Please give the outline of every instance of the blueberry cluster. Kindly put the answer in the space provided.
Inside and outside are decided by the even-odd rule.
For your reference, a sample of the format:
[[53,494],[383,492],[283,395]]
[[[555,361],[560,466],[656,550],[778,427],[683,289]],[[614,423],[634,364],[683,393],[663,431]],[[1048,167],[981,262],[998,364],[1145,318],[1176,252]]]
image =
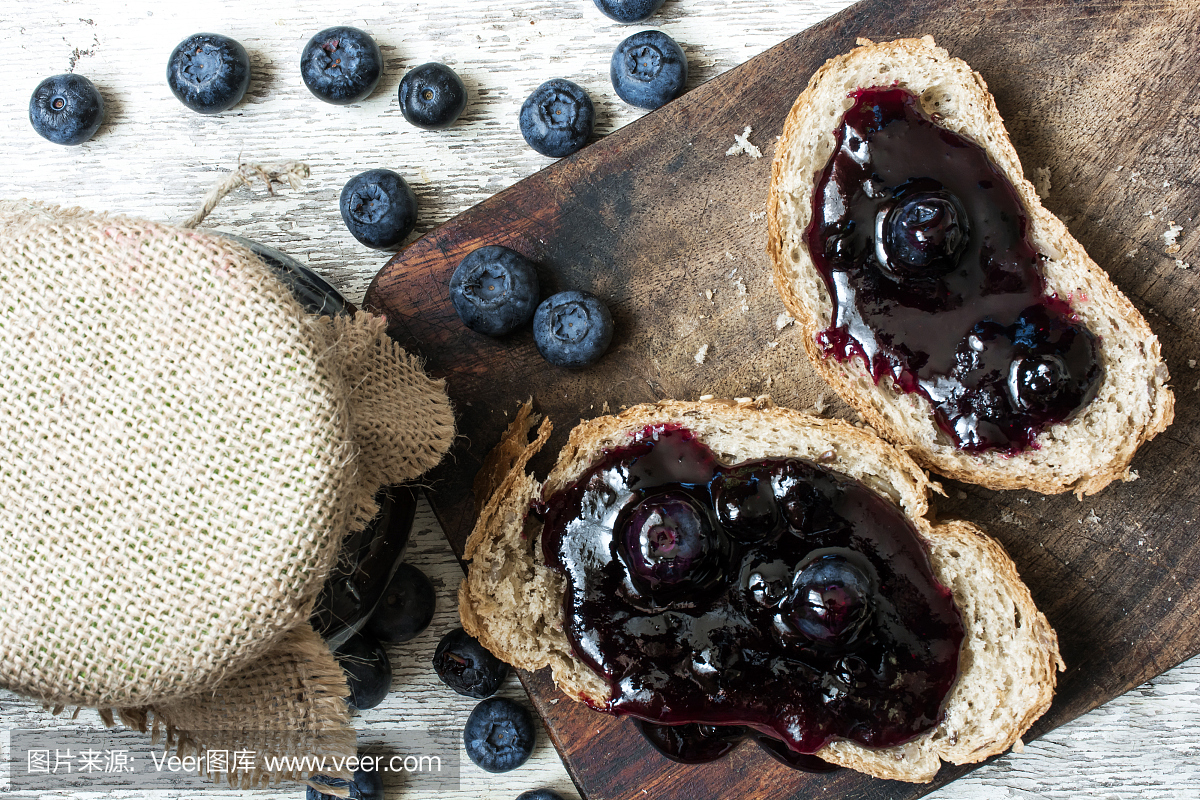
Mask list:
[[[656,109],[682,94],[686,87],[688,68],[686,56],[673,39],[661,31],[647,30],[635,34],[622,41],[613,53],[610,64],[610,79],[617,95],[625,102],[641,108]],[[527,98],[520,109],[519,124],[523,138],[535,151],[550,157],[564,157],[581,149],[593,132],[595,118],[594,105],[586,90],[570,80],[556,77],[541,84]],[[595,0],[596,7],[608,17],[623,23],[639,22],[651,17],[661,6],[664,0]]]
[[327,642],[345,673],[350,691],[349,705],[356,710],[371,709],[383,701],[391,687],[391,666],[383,644],[405,642],[415,637],[431,623],[435,607],[435,588],[419,568],[403,561],[415,513],[417,494],[411,486],[383,488],[375,498],[381,510],[362,531],[352,533],[342,544],[337,565],[323,587],[311,620],[314,628]]
[[608,349],[614,330],[613,318],[606,305],[592,293],[576,290],[559,292],[538,303],[540,288],[535,264],[515,251],[504,246],[488,245],[473,250],[461,261],[452,274],[449,285],[450,300],[460,318],[467,327],[479,333],[494,337],[504,336],[532,321],[536,346],[543,357],[556,366],[576,368],[594,364]]

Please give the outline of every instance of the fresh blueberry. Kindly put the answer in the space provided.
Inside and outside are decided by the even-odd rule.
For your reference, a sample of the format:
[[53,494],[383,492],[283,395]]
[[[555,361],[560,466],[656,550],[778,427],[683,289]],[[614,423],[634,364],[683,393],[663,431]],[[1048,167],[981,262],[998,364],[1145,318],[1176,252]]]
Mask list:
[[377,85],[382,74],[382,57],[379,47],[369,34],[354,27],[340,26],[322,30],[309,40],[301,54],[301,74],[305,84],[313,94],[322,100],[337,105],[351,104],[367,98]]
[[350,691],[349,703],[352,708],[362,710],[373,708],[383,701],[390,689],[392,676],[390,662],[384,649],[378,641],[362,634],[355,634],[334,653],[345,674]]
[[552,364],[565,367],[581,367],[596,362],[607,350],[613,335],[613,319],[607,307],[596,297],[590,293],[572,290],[558,293],[544,300],[536,310],[533,323],[535,342],[541,355]]
[[627,103],[644,109],[655,109],[683,94],[687,81],[688,67],[686,57],[677,43],[667,35],[657,30],[648,30],[634,34],[620,43],[613,53],[610,65],[610,76],[614,89],[620,98]]
[[597,8],[604,14],[612,19],[626,24],[644,21],[655,13],[663,4],[665,0],[594,0]]
[[502,246],[490,245],[475,249],[460,262],[451,276],[449,288],[451,302],[463,323],[476,332],[493,337],[502,336],[527,323],[532,317],[537,306],[540,288],[534,265],[517,252]]
[[[332,787],[348,788],[348,800],[383,800],[383,784],[381,774],[374,768],[375,758],[363,759],[363,766],[370,766],[370,769],[359,768],[355,770],[352,781],[324,776],[313,776],[312,779]],[[333,795],[323,793],[311,786],[306,787],[306,800],[347,800]]]
[[562,157],[578,151],[586,142],[594,127],[594,106],[589,96],[583,88],[568,80],[556,78],[545,82],[532,92],[521,107],[519,118],[520,130],[527,143],[536,151],[550,157]]
[[493,773],[505,772],[520,766],[531,756],[535,742],[535,728],[529,711],[522,705],[503,697],[491,697],[480,702],[469,715],[464,732],[464,743],[467,755],[480,768]]
[[467,101],[467,92],[464,83],[454,70],[444,64],[431,62],[413,68],[401,80],[398,93],[400,109],[406,120],[417,127],[430,130],[443,129],[453,124],[465,108]]
[[417,198],[403,177],[387,169],[372,169],[359,174],[348,181],[342,189],[339,202],[342,217],[351,234],[361,243],[376,249],[392,249],[399,245],[415,226],[417,215]]
[[167,69],[167,83],[173,94],[187,107],[201,114],[217,114],[231,108],[241,100],[248,88],[250,76],[250,65],[248,53],[239,42],[223,35],[208,33],[198,33],[183,40],[171,53]]
[[78,145],[91,138],[103,121],[104,111],[103,98],[93,83],[85,77],[73,74],[63,74],[44,79],[35,89],[29,101],[29,120],[36,133],[54,143],[65,145]]
[[436,648],[433,659],[433,666],[440,679],[457,693],[478,699],[488,698],[496,692],[509,673],[508,665],[495,656],[461,628],[456,628],[445,634]]
[[427,628],[433,618],[435,607],[435,590],[427,576],[418,568],[408,563],[401,563],[392,577],[378,605],[366,624],[363,632],[384,642],[397,643],[411,640]]
[[521,793],[515,800],[565,800],[562,795],[551,789],[545,788],[540,789],[530,790]]

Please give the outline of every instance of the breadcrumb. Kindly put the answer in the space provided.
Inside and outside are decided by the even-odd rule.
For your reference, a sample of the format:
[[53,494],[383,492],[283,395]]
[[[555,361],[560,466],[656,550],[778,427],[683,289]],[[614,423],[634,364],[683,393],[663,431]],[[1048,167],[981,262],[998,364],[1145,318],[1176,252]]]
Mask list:
[[709,348],[709,344],[703,344],[696,353],[694,357],[695,362],[699,365],[703,364],[706,360]]
[[786,312],[780,312],[777,316],[775,322],[775,327],[777,331],[781,330],[791,324],[795,323],[796,319]]
[[752,131],[752,126],[745,126],[743,133],[734,135],[735,142],[726,152],[727,157],[728,156],[744,153],[755,159],[762,158],[762,154],[758,147],[754,145],[749,141],[749,137]]
[[1049,167],[1037,167],[1032,170],[1032,183],[1039,198],[1045,200],[1049,198],[1051,187],[1051,172]]

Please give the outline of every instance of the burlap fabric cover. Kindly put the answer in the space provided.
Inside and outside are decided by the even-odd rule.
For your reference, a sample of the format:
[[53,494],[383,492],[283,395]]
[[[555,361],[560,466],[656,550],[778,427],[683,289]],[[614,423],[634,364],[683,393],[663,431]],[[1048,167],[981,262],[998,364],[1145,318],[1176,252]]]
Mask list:
[[[20,202],[0,202],[0,439],[7,447],[0,469],[0,685],[55,706],[92,706],[138,727],[162,727],[187,748],[257,746],[258,752],[353,754],[354,736],[342,698],[348,693],[341,670],[307,621],[344,536],[373,516],[378,486],[416,478],[442,458],[453,438],[453,417],[442,383],[427,379],[416,360],[386,338],[382,320],[365,314],[333,320],[309,316],[259,259],[238,244],[205,232]],[[245,775],[252,780],[308,776]]]

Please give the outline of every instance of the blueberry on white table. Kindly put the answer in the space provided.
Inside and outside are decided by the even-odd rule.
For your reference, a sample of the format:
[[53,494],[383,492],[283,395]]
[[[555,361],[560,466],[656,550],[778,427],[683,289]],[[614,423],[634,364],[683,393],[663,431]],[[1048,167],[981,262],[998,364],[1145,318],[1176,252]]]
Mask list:
[[433,666],[440,679],[458,694],[479,699],[490,697],[497,691],[509,673],[508,665],[489,651],[476,639],[468,634],[460,627],[447,632],[438,644],[433,657]]
[[518,703],[503,697],[491,697],[480,702],[469,715],[464,731],[464,744],[466,752],[471,761],[484,770],[493,773],[505,772],[518,767],[525,763],[532,753],[537,736],[530,712]]
[[342,189],[339,200],[341,215],[349,231],[360,243],[376,249],[392,249],[398,246],[415,227],[417,216],[417,198],[404,178],[392,171],[384,169],[372,169],[359,174],[349,180]]
[[[378,770],[374,769],[374,759],[366,759],[365,763],[373,767],[369,769],[360,768],[355,770],[352,780],[347,781],[343,779],[318,776],[312,778],[333,787],[341,787],[349,790],[348,800],[382,800],[384,795],[382,777]],[[306,800],[344,800],[335,795],[325,794],[311,786],[307,786],[306,791]]]
[[640,22],[652,16],[663,4],[665,0],[594,0],[596,7],[604,14],[610,18],[626,24]]
[[398,92],[400,110],[407,121],[418,127],[429,130],[437,130],[447,128],[455,122],[466,107],[467,91],[463,82],[456,72],[448,66],[440,63],[426,63],[411,69],[401,80]]
[[231,108],[242,99],[249,85],[250,65],[248,53],[239,42],[219,34],[199,33],[186,38],[175,47],[168,60],[167,81],[172,93],[187,107],[201,114],[218,114]]
[[78,145],[90,139],[102,123],[104,114],[104,101],[95,85],[84,76],[72,74],[64,74],[46,78],[35,89],[29,101],[29,120],[35,132],[53,143],[64,145]]
[[321,100],[337,105],[351,104],[367,98],[378,84],[382,74],[382,57],[378,45],[370,35],[359,29],[348,26],[338,26],[322,30],[310,39],[302,52],[300,65],[302,79],[311,92]]
[[362,632],[383,642],[398,643],[413,639],[427,628],[434,616],[436,593],[431,581],[418,567],[408,563],[401,563],[396,569],[371,617],[367,621]]
[[591,134],[594,126],[594,108],[591,98],[583,88],[571,81],[559,78],[544,82],[527,97],[520,111],[519,123],[522,136],[533,149],[544,155],[557,158],[569,155],[582,148]]
[[622,41],[614,51],[610,65],[610,78],[615,91],[624,102],[641,108],[655,109],[680,96],[685,91],[688,72],[686,56],[676,42],[666,34],[656,30],[648,30],[634,34]]

